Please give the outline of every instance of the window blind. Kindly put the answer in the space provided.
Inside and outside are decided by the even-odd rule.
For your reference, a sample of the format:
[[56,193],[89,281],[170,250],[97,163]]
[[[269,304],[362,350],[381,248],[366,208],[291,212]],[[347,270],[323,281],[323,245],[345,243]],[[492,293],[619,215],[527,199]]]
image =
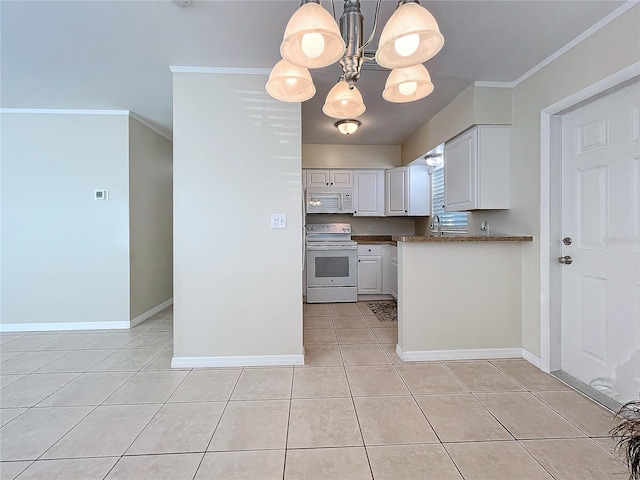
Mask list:
[[432,222],[437,214],[440,219],[442,232],[459,233],[466,233],[468,222],[468,212],[444,212],[445,193],[444,188],[444,169],[442,164],[433,168],[431,173],[432,191]]

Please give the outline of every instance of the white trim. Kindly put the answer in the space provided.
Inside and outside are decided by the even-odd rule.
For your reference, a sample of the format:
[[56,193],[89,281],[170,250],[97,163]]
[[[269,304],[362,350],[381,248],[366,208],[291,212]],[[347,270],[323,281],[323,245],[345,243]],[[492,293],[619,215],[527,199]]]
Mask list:
[[608,90],[610,90],[624,83],[632,80],[636,77],[640,76],[640,61],[630,65],[615,73],[543,109],[541,113],[551,116],[559,113],[594,97]]
[[77,322],[55,323],[36,323],[14,324],[0,324],[0,332],[4,333],[9,332],[23,332],[46,331],[64,331],[81,330],[124,329],[129,329],[130,321],[113,321],[111,322]]
[[173,141],[172,137],[161,131],[156,127],[152,125],[146,120],[144,118],[133,112],[129,112],[129,116],[156,133],[168,140],[172,142],[174,142]]
[[136,317],[130,320],[130,328],[134,327],[139,324],[161,311],[173,304],[173,298],[171,298],[164,302]]
[[[560,368],[558,352],[552,349],[552,342],[559,340],[552,338],[552,324],[561,320],[556,318],[552,319],[551,308],[552,297],[551,282],[551,248],[553,244],[551,240],[552,219],[550,212],[550,197],[552,190],[552,177],[551,173],[552,155],[552,117],[598,95],[622,85],[640,76],[640,62],[637,62],[541,110],[540,123],[541,127],[540,150],[540,282],[540,354],[541,370],[547,372]],[[555,182],[562,180],[553,178]]]
[[531,69],[513,82],[514,87],[520,84],[557,59],[582,42],[625,13],[632,8],[640,3],[640,0],[629,0],[605,17],[596,23],[551,55]]
[[516,87],[579,44],[625,13],[632,8],[640,3],[640,0],[628,0],[615,10],[583,32],[568,43],[552,54],[515,80],[510,82],[490,81],[475,81],[474,86],[479,87],[512,88]]
[[171,363],[171,368],[198,368],[221,367],[254,366],[281,366],[304,365],[304,355],[258,355],[254,356],[226,356],[204,357],[173,357]]
[[479,360],[501,358],[523,358],[523,348],[507,348],[485,349],[442,350],[416,351],[403,351],[398,344],[395,351],[402,361],[431,361],[454,360]]
[[474,84],[475,87],[482,87],[503,88],[514,88],[515,82],[488,81],[475,81]]
[[13,114],[51,114],[74,115],[130,115],[130,111],[126,110],[98,110],[66,109],[40,109],[18,108],[0,108],[0,113]]
[[541,362],[540,358],[527,350],[523,348],[522,351],[522,358],[536,367],[539,368],[541,367]]
[[541,151],[540,174],[540,238],[539,247],[540,269],[540,352],[541,363],[540,367],[545,373],[550,373],[551,353],[551,332],[550,328],[551,308],[550,296],[551,292],[550,283],[550,274],[551,218],[550,211],[551,191],[550,182],[551,176],[550,172],[551,168],[551,116],[541,113]]
[[140,116],[128,110],[93,110],[71,109],[40,109],[18,108],[0,108],[0,113],[5,114],[45,114],[68,115],[128,115],[155,132],[170,141],[173,141],[171,137],[159,130]]
[[264,68],[248,68],[226,67],[206,67],[184,66],[169,66],[171,73],[188,73],[211,74],[227,74],[250,75],[269,75],[272,69]]

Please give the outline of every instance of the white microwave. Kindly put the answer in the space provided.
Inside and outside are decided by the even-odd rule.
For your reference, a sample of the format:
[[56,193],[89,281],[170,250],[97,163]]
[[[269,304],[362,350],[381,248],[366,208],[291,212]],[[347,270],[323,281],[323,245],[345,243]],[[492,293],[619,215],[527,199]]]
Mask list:
[[306,194],[306,213],[353,213],[353,188],[332,188],[312,187],[307,189]]

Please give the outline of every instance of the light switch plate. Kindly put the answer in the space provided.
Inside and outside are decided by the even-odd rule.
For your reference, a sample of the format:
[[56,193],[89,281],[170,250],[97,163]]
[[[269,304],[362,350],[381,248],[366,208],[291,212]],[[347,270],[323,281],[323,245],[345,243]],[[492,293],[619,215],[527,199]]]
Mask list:
[[271,228],[274,229],[283,229],[287,228],[287,224],[286,213],[272,213],[271,216]]

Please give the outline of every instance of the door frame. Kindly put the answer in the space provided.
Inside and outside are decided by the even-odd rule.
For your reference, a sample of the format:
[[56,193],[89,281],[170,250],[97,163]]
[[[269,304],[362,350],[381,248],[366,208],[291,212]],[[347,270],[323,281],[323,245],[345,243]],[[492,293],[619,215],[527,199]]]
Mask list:
[[540,369],[548,373],[561,369],[561,335],[562,281],[560,265],[551,260],[561,255],[562,247],[559,240],[562,234],[562,114],[579,107],[635,81],[640,79],[640,62],[637,62],[541,110],[540,177]]

